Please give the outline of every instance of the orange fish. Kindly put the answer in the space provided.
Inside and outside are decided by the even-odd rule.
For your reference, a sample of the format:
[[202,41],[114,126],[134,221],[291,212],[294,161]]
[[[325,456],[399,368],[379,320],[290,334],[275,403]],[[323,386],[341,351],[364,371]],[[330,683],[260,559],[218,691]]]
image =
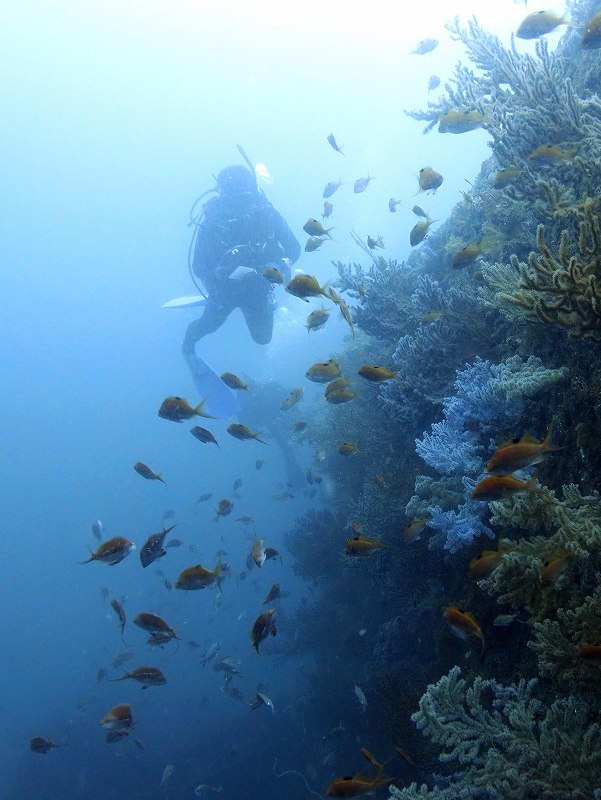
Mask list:
[[30,750],[35,753],[44,754],[48,753],[51,749],[61,747],[65,745],[55,743],[50,740],[38,736],[31,739],[30,742]]
[[485,550],[470,561],[468,573],[470,578],[474,580],[482,580],[488,577],[496,568],[500,564],[501,560],[507,551],[499,549],[497,550]]
[[470,636],[474,636],[481,640],[481,654],[484,652],[485,644],[483,633],[479,625],[471,613],[465,612],[460,608],[451,606],[444,609],[443,614],[443,618],[449,625],[455,634],[466,640]]
[[217,582],[218,586],[222,579],[222,564],[220,560],[213,571],[207,569],[199,565],[188,568],[182,571],[177,580],[175,588],[190,591],[203,589]]
[[362,556],[369,555],[376,550],[389,547],[389,545],[383,544],[381,543],[379,538],[368,538],[362,535],[346,540],[345,551],[347,555]]
[[588,661],[601,662],[601,645],[599,644],[584,643],[578,650],[578,657]]
[[259,654],[259,644],[270,635],[276,636],[276,608],[270,608],[258,616],[253,625],[251,632],[251,639],[252,645]]
[[260,539],[255,536],[252,547],[251,552],[252,557],[254,562],[258,567],[262,567],[267,557],[266,552],[264,545],[264,540]]
[[343,798],[352,797],[356,797],[368,793],[372,793],[376,788],[386,786],[395,778],[385,778],[381,779],[378,774],[372,781],[358,774],[352,777],[348,776],[335,778],[326,790],[326,796]]
[[216,512],[215,521],[218,521],[220,517],[224,517],[229,515],[232,512],[234,505],[230,500],[226,499],[222,499],[219,503]]
[[131,727],[133,722],[131,707],[129,704],[119,704],[111,709],[100,721],[100,725],[109,730],[117,730]]
[[541,443],[526,433],[517,441],[505,443],[498,447],[486,466],[486,471],[492,473],[500,475],[507,474],[541,462],[544,458],[546,453],[561,449],[551,443],[552,426],[550,426],[544,439]]
[[253,439],[264,444],[267,444],[263,440],[259,438],[260,433],[254,433],[245,425],[237,423],[232,423],[226,429],[229,434],[235,438],[243,441]]
[[551,584],[558,578],[567,566],[568,557],[568,553],[562,553],[545,561],[541,570],[541,581],[544,586]]
[[422,533],[429,521],[423,518],[422,520],[417,520],[413,522],[408,526],[404,528],[403,533],[404,542],[408,544],[419,540]]
[[362,377],[372,382],[382,382],[387,381],[395,377],[398,373],[381,366],[364,365],[358,370],[358,374]]
[[521,481],[510,475],[506,476],[492,476],[484,479],[477,484],[472,492],[471,497],[478,500],[487,501],[494,501],[517,495],[521,495],[536,490],[537,485],[536,476],[532,476],[527,482]]
[[92,561],[101,561],[111,565],[115,565],[124,559],[131,551],[135,549],[135,544],[124,537],[114,537],[100,545],[95,552],[92,552],[90,558],[80,563],[86,564]]

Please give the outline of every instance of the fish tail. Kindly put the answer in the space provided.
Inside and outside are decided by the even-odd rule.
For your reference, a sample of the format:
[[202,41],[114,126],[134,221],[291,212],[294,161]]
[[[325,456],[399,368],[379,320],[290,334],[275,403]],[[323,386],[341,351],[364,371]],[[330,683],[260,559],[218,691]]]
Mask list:
[[260,438],[260,436],[262,432],[257,432],[259,433],[254,434],[253,438],[257,441],[259,442],[267,445],[267,442]]
[[541,444],[541,449],[546,452],[550,452],[562,449],[562,448],[555,445],[551,442],[551,439],[553,431],[554,419],[552,419],[545,437]]
[[380,770],[383,770],[384,766],[381,762],[379,762],[367,748],[361,748],[361,754],[369,761]]
[[526,491],[540,491],[540,486],[538,483],[537,477],[534,473],[524,487]]
[[160,474],[157,474],[157,480],[158,480],[164,484],[166,485],[166,483],[162,477],[162,473],[158,473]]
[[86,564],[96,560],[95,554],[92,551],[91,554],[90,558],[84,561],[78,563],[82,564]]
[[208,398],[204,398],[194,409],[194,413],[199,416],[211,419],[216,418],[204,411],[204,405]]

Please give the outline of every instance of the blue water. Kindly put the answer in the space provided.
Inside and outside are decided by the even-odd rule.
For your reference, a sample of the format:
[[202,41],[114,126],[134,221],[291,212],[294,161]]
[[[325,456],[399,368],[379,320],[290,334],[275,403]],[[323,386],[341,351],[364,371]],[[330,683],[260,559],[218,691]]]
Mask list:
[[[308,797],[300,776],[274,777],[272,767],[307,772],[312,789],[322,792],[334,769],[307,762],[306,745],[325,731],[304,729],[303,704],[314,660],[279,655],[294,638],[296,609],[317,589],[302,582],[285,550],[285,534],[306,511],[335,504],[326,482],[314,498],[297,486],[288,502],[272,497],[287,490],[283,457],[275,444],[242,443],[227,436],[224,422],[208,424],[222,447],[200,444],[181,426],[157,418],[163,397],[176,394],[198,401],[180,353],[181,338],[195,311],[160,308],[170,298],[195,292],[187,274],[188,209],[222,167],[240,161],[237,142],[273,176],[262,188],[304,244],[303,221],[322,212],[322,186],[341,177],[344,184],[335,197],[334,242],[296,264],[322,281],[334,278],[333,260],[369,262],[348,234],[384,235],[387,257],[406,258],[418,168],[431,163],[454,189],[427,199],[432,218],[444,219],[487,155],[485,132],[476,132],[460,158],[450,139],[424,138],[402,109],[425,106],[428,76],[448,74],[460,51],[441,28],[455,9],[436,10],[435,31],[420,18],[399,26],[398,44],[387,34],[383,46],[366,27],[364,40],[342,6],[337,29],[330,8],[321,31],[319,6],[291,5],[289,27],[257,5],[228,13],[212,3],[62,2],[18,3],[0,12],[5,37],[0,58],[3,117],[0,153],[3,202],[0,222],[2,382],[2,518],[0,595],[3,611],[1,798],[189,798],[200,783],[224,788],[213,797]],[[210,363],[256,382],[273,378],[287,391],[303,384],[307,409],[317,409],[322,389],[303,380],[307,367],[345,348],[346,323],[333,317],[324,331],[309,336],[303,326],[309,307],[283,294],[273,343],[264,349],[252,343],[238,313],[201,346]],[[173,509],[183,545],[143,572],[136,551],[119,565],[80,564],[96,544],[89,526],[101,518],[108,535],[124,535],[140,546],[160,525],[166,509]],[[176,629],[183,642],[151,653],[142,631],[127,623],[124,647],[109,599],[122,597],[129,619],[144,610],[162,614]],[[168,593],[156,567],[173,583],[182,569],[199,562],[212,569],[223,546],[233,571],[222,592]],[[249,645],[249,630],[271,585],[278,580],[290,595],[282,604],[282,628],[259,657]],[[143,691],[133,681],[111,684],[95,677],[123,648],[135,651],[126,668],[149,662],[166,672],[168,685]],[[191,638],[204,647],[221,640],[221,655],[239,658],[244,705],[222,693],[222,675],[199,665],[199,652],[185,644]],[[107,745],[98,721],[114,704],[131,702],[136,726],[127,741]],[[284,555],[241,581],[253,530]],[[231,517],[214,522],[215,506],[239,476],[243,483]],[[425,61],[406,53],[426,34],[441,37],[440,51]],[[36,735],[67,745],[44,756],[29,753],[29,740]],[[247,707],[259,681],[264,684],[277,712]],[[167,485],[143,480],[131,467],[140,459],[162,473]],[[312,462],[313,450],[290,441],[303,472]],[[368,173],[376,178],[364,195],[353,196],[350,184]],[[352,695],[339,717],[351,721],[360,715]],[[332,130],[348,155],[335,154],[325,139]],[[404,200],[394,216],[386,210],[390,195]],[[257,523],[246,529],[234,518],[251,514]],[[175,771],[161,789],[161,774],[169,763]],[[208,503],[195,503],[202,492],[214,493]]]

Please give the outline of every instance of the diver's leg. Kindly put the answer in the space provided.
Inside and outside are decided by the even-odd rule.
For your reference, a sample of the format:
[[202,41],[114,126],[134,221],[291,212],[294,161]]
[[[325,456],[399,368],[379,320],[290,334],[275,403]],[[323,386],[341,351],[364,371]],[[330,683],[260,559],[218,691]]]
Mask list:
[[185,356],[189,356],[194,355],[195,346],[197,342],[205,336],[218,330],[225,321],[234,307],[224,303],[211,302],[210,299],[204,309],[201,317],[195,320],[187,327],[182,346],[182,351]]
[[275,302],[271,285],[262,277],[257,276],[256,282],[253,280],[240,304],[249,331],[254,341],[259,344],[268,344],[272,338]]

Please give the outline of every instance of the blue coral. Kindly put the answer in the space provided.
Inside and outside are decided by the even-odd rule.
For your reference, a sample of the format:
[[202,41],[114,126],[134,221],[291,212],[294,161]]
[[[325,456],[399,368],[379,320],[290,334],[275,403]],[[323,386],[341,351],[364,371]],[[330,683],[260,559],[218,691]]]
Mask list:
[[454,382],[455,394],[443,400],[444,419],[436,423],[416,441],[416,452],[430,466],[442,475],[461,477],[466,501],[456,510],[445,510],[435,503],[427,509],[431,517],[430,526],[445,535],[445,548],[453,552],[469,544],[480,534],[492,536],[492,531],[482,522],[487,509],[487,504],[470,499],[475,480],[484,472],[484,458],[489,449],[490,440],[499,428],[514,420],[521,413],[524,403],[523,398],[537,392],[544,386],[565,377],[564,370],[546,370],[539,359],[530,358],[525,362],[514,356],[498,366],[479,358],[457,374]]

